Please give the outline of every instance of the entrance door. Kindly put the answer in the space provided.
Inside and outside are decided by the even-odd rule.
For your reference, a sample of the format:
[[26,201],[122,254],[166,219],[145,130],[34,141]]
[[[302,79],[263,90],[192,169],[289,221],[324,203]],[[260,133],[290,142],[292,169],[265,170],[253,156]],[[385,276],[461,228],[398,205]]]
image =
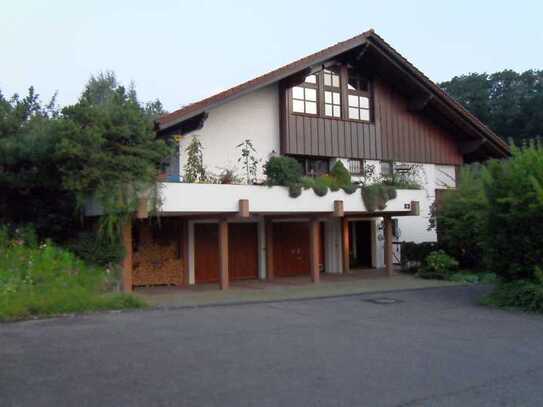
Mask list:
[[309,240],[309,223],[303,222],[279,222],[273,224],[274,258],[274,274],[279,277],[295,276],[300,275],[310,275]]
[[220,264],[218,238],[218,223],[194,223],[195,266],[195,283],[207,283],[219,281],[219,270]]
[[257,223],[231,223],[228,225],[229,231],[229,274],[230,280],[258,279],[258,227]]
[[351,267],[370,268],[372,265],[372,255],[371,232],[371,221],[352,221],[350,224]]

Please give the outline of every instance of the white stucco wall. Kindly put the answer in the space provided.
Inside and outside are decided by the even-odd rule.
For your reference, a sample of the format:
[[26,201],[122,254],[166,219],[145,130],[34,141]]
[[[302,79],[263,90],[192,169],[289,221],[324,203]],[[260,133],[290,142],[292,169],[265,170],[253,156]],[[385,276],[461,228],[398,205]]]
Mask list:
[[235,147],[246,139],[250,139],[255,147],[257,157],[261,160],[258,172],[258,178],[262,179],[262,166],[273,153],[279,153],[280,146],[279,135],[279,111],[278,88],[276,84],[253,92],[208,111],[208,117],[204,124],[203,128],[184,135],[180,142],[180,162],[181,176],[184,172],[183,168],[186,161],[186,149],[193,137],[199,137],[203,147],[203,160],[208,172],[218,175],[225,169],[235,170],[238,175],[242,175],[241,166],[238,160],[241,154],[240,149]]

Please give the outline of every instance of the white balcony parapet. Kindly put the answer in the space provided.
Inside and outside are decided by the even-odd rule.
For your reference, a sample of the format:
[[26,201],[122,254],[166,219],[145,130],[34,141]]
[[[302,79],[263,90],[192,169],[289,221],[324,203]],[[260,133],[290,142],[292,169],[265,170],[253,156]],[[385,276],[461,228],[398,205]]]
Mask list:
[[[251,213],[274,213],[278,214],[307,213],[321,213],[334,212],[334,201],[342,200],[345,214],[368,212],[363,202],[360,191],[348,194],[341,190],[334,192],[330,191],[323,197],[317,196],[312,189],[304,190],[298,198],[290,198],[287,187],[277,186],[243,185],[201,184],[177,183],[162,183],[160,187],[162,204],[160,211],[165,214],[223,213],[234,213],[239,211],[239,200],[244,199],[249,200],[249,209]],[[398,190],[396,198],[387,202],[386,208],[382,212],[410,212],[410,202],[419,201],[426,199],[424,190]]]

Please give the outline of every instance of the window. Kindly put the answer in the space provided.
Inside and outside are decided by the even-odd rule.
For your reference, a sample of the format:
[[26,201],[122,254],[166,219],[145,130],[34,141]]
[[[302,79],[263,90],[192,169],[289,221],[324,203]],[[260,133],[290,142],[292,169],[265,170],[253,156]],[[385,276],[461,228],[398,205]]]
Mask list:
[[293,112],[311,114],[317,115],[317,80],[316,75],[308,75],[305,79],[304,83],[298,86],[292,87],[292,106]]
[[391,177],[393,174],[393,162],[391,161],[381,161],[380,165],[381,169],[381,175],[385,177]]
[[317,176],[327,174],[329,171],[329,159],[310,158],[306,158],[300,157],[298,160],[304,169],[304,174],[308,176]]
[[354,175],[359,175],[363,174],[364,170],[364,164],[363,160],[355,159],[349,159],[348,162],[349,168],[349,172]]
[[349,119],[365,121],[370,121],[370,109],[369,86],[368,80],[364,78],[351,69],[348,72],[348,115]]
[[324,84],[324,99],[325,115],[328,116],[340,118],[341,116],[341,105],[340,82],[340,75],[334,71],[328,70],[323,70]]

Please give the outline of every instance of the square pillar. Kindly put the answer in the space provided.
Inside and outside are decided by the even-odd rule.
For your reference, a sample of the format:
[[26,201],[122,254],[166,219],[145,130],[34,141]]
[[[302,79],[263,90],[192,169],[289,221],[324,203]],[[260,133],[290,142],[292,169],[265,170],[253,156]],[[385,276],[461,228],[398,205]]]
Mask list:
[[133,284],[132,273],[133,269],[132,248],[132,219],[129,219],[122,227],[122,243],[125,251],[125,255],[121,264],[122,268],[122,291],[127,293],[133,291]]
[[311,278],[314,283],[318,283],[320,280],[319,257],[319,244],[320,242],[319,223],[318,219],[312,219],[310,222],[309,232],[310,244],[310,270]]
[[220,288],[224,290],[229,288],[228,259],[228,223],[224,218],[219,221],[219,241],[220,275]]
[[274,280],[274,261],[273,254],[274,250],[273,243],[273,224],[271,219],[267,219],[265,224],[266,232],[266,274],[268,280]]
[[385,270],[390,277],[393,273],[393,251],[392,246],[393,234],[392,225],[393,227],[391,216],[384,216],[384,256]]
[[349,232],[349,223],[347,218],[343,216],[342,221],[342,259],[343,273],[346,273],[350,271],[350,255]]

